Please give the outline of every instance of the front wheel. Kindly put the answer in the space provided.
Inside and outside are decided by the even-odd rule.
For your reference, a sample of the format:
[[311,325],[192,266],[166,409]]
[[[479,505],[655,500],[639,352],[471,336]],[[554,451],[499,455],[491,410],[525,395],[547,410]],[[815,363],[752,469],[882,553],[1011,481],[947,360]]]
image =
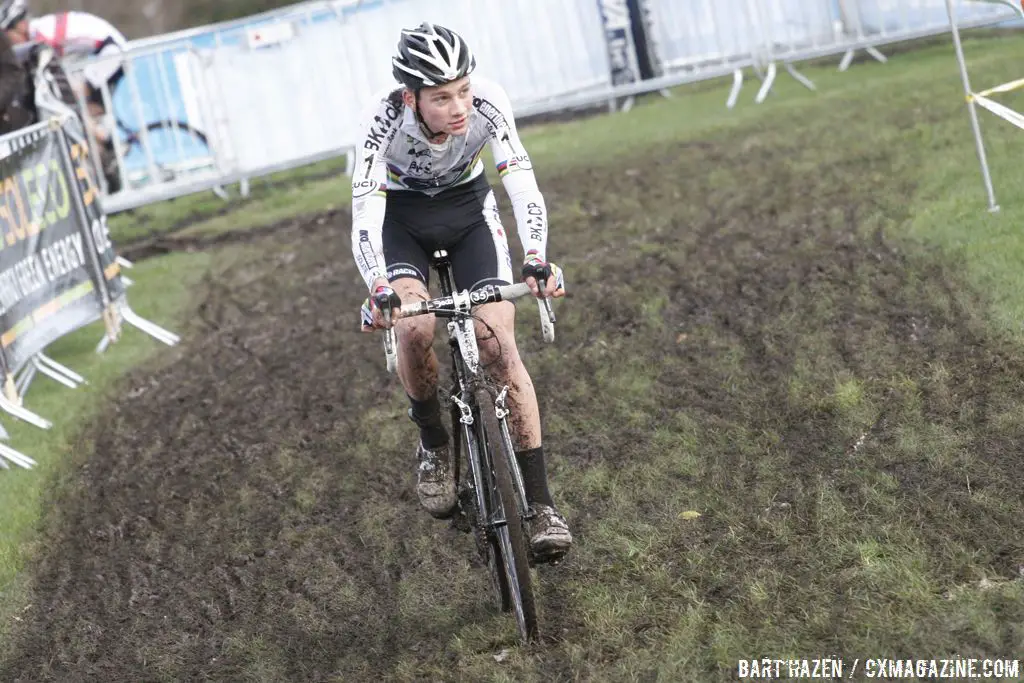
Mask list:
[[487,390],[476,392],[481,419],[480,426],[481,441],[486,444],[489,464],[495,488],[496,516],[506,522],[493,530],[501,551],[500,558],[504,566],[504,582],[512,610],[515,614],[520,634],[524,640],[533,640],[539,636],[539,625],[530,566],[527,538],[514,489],[509,467],[505,460],[515,457],[512,445],[500,426],[495,410],[495,399]]
[[473,534],[479,556],[487,570],[498,606],[503,612],[512,611],[512,599],[502,557],[502,547],[496,534],[488,526],[489,519],[493,514],[494,498],[491,494],[495,489],[490,467],[482,467],[482,463],[487,463],[491,460],[483,446],[480,412],[478,406],[473,407],[474,426],[470,428],[460,424],[460,410],[453,404],[451,412],[452,425],[461,433],[461,438],[455,439],[454,465],[456,481],[461,482],[459,475],[460,450],[464,449],[468,465],[468,481],[459,484],[458,496],[461,510],[467,522],[466,529]]

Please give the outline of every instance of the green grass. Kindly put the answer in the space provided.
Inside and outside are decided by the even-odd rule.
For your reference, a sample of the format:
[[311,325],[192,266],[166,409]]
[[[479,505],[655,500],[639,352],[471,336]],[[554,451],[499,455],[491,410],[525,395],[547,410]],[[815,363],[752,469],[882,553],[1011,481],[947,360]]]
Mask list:
[[[509,646],[509,619],[459,621],[453,602],[423,598],[432,589],[464,606],[473,574],[454,562],[451,546],[430,553],[442,535],[403,518],[382,486],[369,491],[356,473],[328,492],[329,471],[306,472],[287,443],[262,463],[287,494],[274,503],[301,521],[333,495],[356,499],[355,531],[374,570],[334,566],[329,555],[318,555],[318,572],[342,588],[292,615],[331,646],[329,623],[356,610],[372,624],[398,620],[444,627],[418,634],[369,629],[366,649],[339,656],[339,666],[368,667],[366,652],[389,657],[385,672],[402,678],[462,676],[471,680],[546,680],[552,673],[588,680],[700,680],[732,677],[738,659],[849,655],[940,657],[963,652],[1019,653],[1024,585],[1009,568],[1018,558],[1021,504],[1015,459],[1024,440],[1020,395],[1024,189],[1023,132],[980,111],[1002,212],[988,214],[952,49],[946,42],[838,73],[833,65],[806,68],[819,90],[810,93],[783,74],[764,105],[752,104],[757,85],[748,85],[735,112],[725,110],[726,83],[678,88],[673,99],[643,98],[632,112],[523,131],[552,214],[551,256],[567,268],[569,290],[556,347],[537,344],[534,315],[520,323],[527,365],[540,378],[547,435],[564,448],[551,459],[552,488],[576,527],[581,544],[569,566],[542,574],[543,603],[562,605],[543,617],[560,629],[540,653],[515,648],[499,666],[494,651]],[[45,483],[59,476],[87,405],[125,366],[151,356],[156,344],[129,330],[125,342],[99,361],[89,356],[94,337],[70,337],[51,353],[94,381],[82,397],[38,383],[28,405],[59,420],[58,430],[44,435],[19,426],[12,441],[42,461],[41,471],[0,476],[13,524],[0,535],[0,577],[11,586],[31,548]],[[346,181],[340,176],[264,191],[229,216],[203,218],[217,209],[207,197],[149,210],[157,228],[195,217],[194,232],[210,234],[318,211],[345,201]],[[376,469],[378,451],[403,448],[407,424],[378,428],[395,410],[362,375],[351,378],[356,405],[369,405],[353,432],[327,437],[356,472]],[[219,255],[195,254],[154,261],[128,273],[140,283],[129,292],[137,311],[161,323],[181,308],[187,287]],[[286,678],[292,667],[271,626],[220,622],[228,630],[224,653],[255,679]],[[1021,36],[964,42],[977,87],[1019,78]],[[417,559],[383,609],[373,600],[384,567],[405,568]],[[216,510],[230,514],[233,503],[257,517],[261,482],[254,480]],[[330,540],[287,529],[279,552],[298,546],[311,553]],[[120,237],[134,230],[125,216],[115,224]],[[1024,96],[1004,95],[1000,101],[1024,106]],[[239,526],[236,544],[256,543]]]
[[309,166],[250,180],[250,197],[241,197],[239,185],[228,186],[229,199],[225,200],[208,191],[146,206],[138,209],[113,215],[109,221],[112,236],[118,244],[168,233],[189,237],[210,236],[233,230],[258,228],[286,219],[349,205],[350,189],[344,171],[344,159],[332,159]]

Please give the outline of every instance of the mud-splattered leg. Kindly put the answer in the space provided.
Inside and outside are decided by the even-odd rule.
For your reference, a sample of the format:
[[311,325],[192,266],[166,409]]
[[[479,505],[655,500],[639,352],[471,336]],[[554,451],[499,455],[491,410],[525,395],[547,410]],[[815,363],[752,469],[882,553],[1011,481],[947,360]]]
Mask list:
[[514,324],[515,306],[508,301],[480,307],[478,314],[482,321],[476,324],[482,362],[493,379],[509,386],[508,405],[511,413],[509,427],[513,439],[517,462],[522,472],[526,495],[530,502],[550,506],[554,505],[548,488],[539,409],[534,386],[527,370],[522,362],[514,338]]
[[[435,396],[438,382],[438,360],[432,346],[435,327],[435,315],[425,315],[401,320],[396,323],[396,330],[398,345],[398,375],[408,395],[413,399],[419,401],[427,400]],[[393,282],[392,286],[403,301],[425,300],[429,298],[428,291],[422,282],[413,278],[401,278]]]
[[509,385],[508,406],[511,412],[509,427],[517,450],[526,450],[538,448],[542,445],[541,423],[535,389],[528,372],[519,355],[514,336],[515,306],[508,301],[484,306],[478,309],[477,333],[482,361],[489,375],[497,382]]

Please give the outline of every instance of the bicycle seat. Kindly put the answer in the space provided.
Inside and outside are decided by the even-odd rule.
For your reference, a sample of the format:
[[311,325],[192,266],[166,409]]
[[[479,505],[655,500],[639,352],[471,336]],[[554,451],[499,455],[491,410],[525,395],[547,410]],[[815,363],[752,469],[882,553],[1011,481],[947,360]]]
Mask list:
[[440,249],[433,252],[431,260],[431,265],[434,269],[438,269],[441,267],[450,265],[450,259],[447,251],[443,249]]

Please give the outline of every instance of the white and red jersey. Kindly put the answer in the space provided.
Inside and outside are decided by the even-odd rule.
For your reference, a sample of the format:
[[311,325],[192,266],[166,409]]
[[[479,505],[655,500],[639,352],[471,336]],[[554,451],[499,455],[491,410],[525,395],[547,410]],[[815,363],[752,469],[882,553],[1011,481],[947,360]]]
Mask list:
[[30,20],[30,40],[44,42],[52,47],[59,57],[72,55],[87,56],[100,54],[110,45],[122,51],[126,49],[128,42],[124,35],[110,23],[100,17],[85,12],[69,11],[37,17]]
[[[29,23],[30,40],[45,43],[51,47],[59,57],[86,57],[124,52],[128,46],[128,41],[119,30],[103,18],[85,12],[69,11],[32,18]],[[106,60],[85,67],[84,71],[86,78],[97,87],[111,78],[120,68],[120,64],[114,60]]]

